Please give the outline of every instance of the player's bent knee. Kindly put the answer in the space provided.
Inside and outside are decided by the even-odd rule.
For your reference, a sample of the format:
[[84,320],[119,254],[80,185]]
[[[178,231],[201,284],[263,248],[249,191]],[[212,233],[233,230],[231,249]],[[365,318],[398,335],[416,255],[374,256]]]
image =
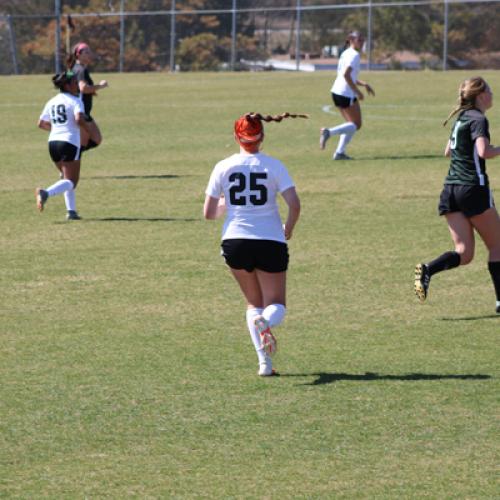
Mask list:
[[474,252],[468,251],[466,251],[462,253],[458,252],[460,256],[460,265],[462,266],[467,265],[471,263],[474,257]]

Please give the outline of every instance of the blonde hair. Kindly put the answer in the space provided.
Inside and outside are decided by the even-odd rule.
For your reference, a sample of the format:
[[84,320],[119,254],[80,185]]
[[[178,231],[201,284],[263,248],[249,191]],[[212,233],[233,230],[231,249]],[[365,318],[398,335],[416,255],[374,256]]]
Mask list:
[[459,93],[457,103],[457,105],[449,115],[442,125],[445,126],[450,119],[456,114],[462,111],[473,109],[476,104],[476,98],[482,93],[488,89],[488,85],[482,77],[473,77],[464,81],[463,81],[459,87]]

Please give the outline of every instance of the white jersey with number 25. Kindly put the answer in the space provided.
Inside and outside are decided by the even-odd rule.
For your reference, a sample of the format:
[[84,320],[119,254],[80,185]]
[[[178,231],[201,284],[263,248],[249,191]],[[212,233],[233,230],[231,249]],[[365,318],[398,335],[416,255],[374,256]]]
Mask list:
[[52,123],[48,141],[62,141],[70,143],[77,147],[80,147],[80,128],[76,121],[76,113],[83,113],[82,103],[79,98],[68,93],[59,93],[47,102],[39,119],[41,120]]
[[259,239],[286,242],[277,202],[277,194],[295,186],[285,166],[278,160],[261,153],[253,154],[238,153],[231,156],[217,163],[212,173],[205,193],[214,198],[218,198],[224,193],[226,208],[226,216],[222,233],[222,240],[233,239]]

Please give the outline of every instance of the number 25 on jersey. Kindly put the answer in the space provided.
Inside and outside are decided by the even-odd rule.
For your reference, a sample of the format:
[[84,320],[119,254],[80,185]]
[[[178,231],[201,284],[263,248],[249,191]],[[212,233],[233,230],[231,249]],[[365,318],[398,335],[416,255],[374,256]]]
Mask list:
[[[248,204],[257,205],[264,205],[268,199],[268,191],[266,185],[261,182],[267,180],[267,173],[264,172],[260,173],[253,172],[248,174],[248,178],[244,173],[236,172],[229,175],[229,180],[232,184],[229,190],[230,202],[233,205],[244,206]],[[242,194],[246,189],[248,184],[251,194],[247,195]]]

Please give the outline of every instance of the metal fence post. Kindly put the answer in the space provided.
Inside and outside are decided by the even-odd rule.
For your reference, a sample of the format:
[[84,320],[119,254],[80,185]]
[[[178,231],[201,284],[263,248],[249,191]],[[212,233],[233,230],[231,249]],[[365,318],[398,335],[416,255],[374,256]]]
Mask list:
[[231,44],[231,52],[230,68],[233,72],[235,68],[236,52],[236,22],[237,4],[237,0],[233,0],[232,5],[232,21]]
[[18,75],[19,74],[17,58],[16,47],[15,33],[13,29],[11,15],[7,15],[6,18],[9,32],[10,46],[11,54],[12,58],[12,62],[14,70],[14,74]]
[[444,0],[444,16],[443,39],[443,61],[442,66],[443,72],[447,70],[448,45],[448,0]]
[[55,17],[56,21],[55,34],[55,69],[56,73],[60,73],[61,64],[60,60],[61,50],[61,0],[55,0]]
[[366,46],[367,52],[367,68],[368,72],[371,68],[372,48],[372,0],[369,0],[368,11],[368,18],[367,41],[367,48]]
[[296,65],[296,70],[299,71],[300,69],[300,41],[301,19],[301,0],[297,0],[296,7],[296,21],[297,19],[296,28],[296,45],[295,49]]
[[121,0],[120,3],[120,43],[119,66],[119,72],[121,73],[123,72],[124,54],[125,21],[124,16],[124,6],[125,0]]
[[175,72],[175,41],[176,37],[175,30],[175,19],[176,1],[172,0],[171,9],[171,13],[170,36],[170,61],[169,63],[171,72]]

